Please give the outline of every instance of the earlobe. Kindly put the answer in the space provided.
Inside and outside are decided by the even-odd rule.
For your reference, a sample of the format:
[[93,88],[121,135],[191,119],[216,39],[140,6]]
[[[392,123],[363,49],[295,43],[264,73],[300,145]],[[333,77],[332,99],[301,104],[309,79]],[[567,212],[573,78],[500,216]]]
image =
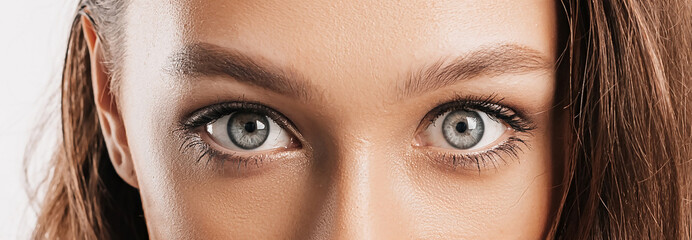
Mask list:
[[111,90],[111,79],[103,63],[105,59],[104,58],[102,45],[90,19],[82,15],[81,20],[84,37],[88,47],[90,59],[92,88],[93,86],[94,99],[102,134],[108,150],[109,156],[115,170],[122,179],[133,187],[138,188],[138,183],[133,161],[130,152],[123,121],[119,109],[115,100],[115,95]]

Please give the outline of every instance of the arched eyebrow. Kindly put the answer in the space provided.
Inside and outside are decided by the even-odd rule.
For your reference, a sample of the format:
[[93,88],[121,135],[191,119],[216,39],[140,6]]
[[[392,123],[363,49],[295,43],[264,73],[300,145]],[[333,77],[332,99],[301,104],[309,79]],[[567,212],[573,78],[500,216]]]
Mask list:
[[547,58],[539,51],[528,47],[516,44],[502,44],[482,47],[457,57],[451,60],[443,59],[415,71],[408,72],[407,77],[399,87],[398,92],[399,98],[404,98],[453,85],[461,81],[483,76],[491,77],[508,74],[516,74],[527,73],[537,71],[543,71],[547,72],[554,71],[554,63]]
[[169,58],[168,64],[164,67],[164,71],[173,76],[191,77],[210,76],[223,76],[232,78],[237,81],[256,86],[281,94],[300,98],[306,101],[316,92],[316,88],[294,71],[285,70],[273,65],[268,61],[256,57],[252,57],[235,50],[227,49],[212,44],[204,43],[194,43],[186,46]]
[[[321,96],[319,89],[308,80],[292,69],[283,69],[263,59],[249,56],[238,51],[224,48],[209,43],[194,43],[186,46],[171,56],[164,70],[171,75],[188,77],[211,76],[227,76],[244,83],[260,87],[281,94],[298,98],[304,101],[309,101],[316,96]],[[554,65],[538,51],[527,47],[515,44],[504,44],[484,47],[468,52],[451,60],[441,60],[416,70],[409,71],[396,88],[396,95],[400,98],[409,97],[453,85],[461,81],[481,76],[495,76],[507,74],[516,74],[542,70],[547,71],[553,71]]]

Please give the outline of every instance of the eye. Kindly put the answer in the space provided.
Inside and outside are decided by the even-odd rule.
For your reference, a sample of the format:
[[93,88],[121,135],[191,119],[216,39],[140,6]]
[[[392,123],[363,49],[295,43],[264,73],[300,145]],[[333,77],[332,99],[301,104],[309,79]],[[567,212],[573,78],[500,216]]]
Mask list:
[[229,150],[238,151],[257,151],[270,150],[280,148],[287,148],[291,146],[291,135],[280,126],[273,120],[264,114],[246,111],[236,111],[206,125],[206,132],[216,143]]
[[508,126],[490,117],[484,112],[476,110],[450,110],[435,118],[431,124],[421,133],[420,138],[422,145],[443,148],[450,148],[464,150],[469,150],[482,149],[495,142],[508,130]]
[[443,166],[451,166],[455,169],[477,169],[479,172],[490,167],[496,167],[510,159],[519,159],[524,147],[529,147],[528,143],[536,126],[530,117],[526,117],[526,113],[507,106],[501,99],[496,99],[494,94],[486,98],[474,97],[459,97],[436,107],[426,114],[421,123],[414,141],[414,146],[424,147],[421,152],[423,157],[435,162],[444,164]]

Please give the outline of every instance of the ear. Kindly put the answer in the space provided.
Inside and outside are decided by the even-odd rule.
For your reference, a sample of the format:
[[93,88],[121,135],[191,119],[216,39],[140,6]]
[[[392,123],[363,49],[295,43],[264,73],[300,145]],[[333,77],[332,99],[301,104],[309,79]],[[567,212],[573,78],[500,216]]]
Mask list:
[[104,62],[103,47],[90,19],[83,15],[81,19],[84,36],[89,49],[91,72],[91,78],[93,89],[95,103],[102,134],[104,138],[111,162],[118,175],[126,182],[133,187],[138,188],[138,182],[132,158],[130,153],[123,121],[113,92],[111,88],[111,79],[103,63]]

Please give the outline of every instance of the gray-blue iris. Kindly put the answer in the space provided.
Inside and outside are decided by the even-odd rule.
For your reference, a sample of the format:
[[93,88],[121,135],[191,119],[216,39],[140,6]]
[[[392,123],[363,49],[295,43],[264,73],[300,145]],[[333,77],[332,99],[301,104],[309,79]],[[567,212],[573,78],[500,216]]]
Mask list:
[[484,124],[479,114],[473,111],[456,110],[448,114],[443,121],[442,126],[442,133],[447,142],[454,147],[460,149],[468,149],[476,145],[481,139],[484,133]]
[[259,147],[267,140],[269,133],[269,123],[267,117],[260,114],[244,112],[237,112],[232,115],[229,120],[227,126],[227,131],[230,139],[234,144],[243,149],[254,149]]

